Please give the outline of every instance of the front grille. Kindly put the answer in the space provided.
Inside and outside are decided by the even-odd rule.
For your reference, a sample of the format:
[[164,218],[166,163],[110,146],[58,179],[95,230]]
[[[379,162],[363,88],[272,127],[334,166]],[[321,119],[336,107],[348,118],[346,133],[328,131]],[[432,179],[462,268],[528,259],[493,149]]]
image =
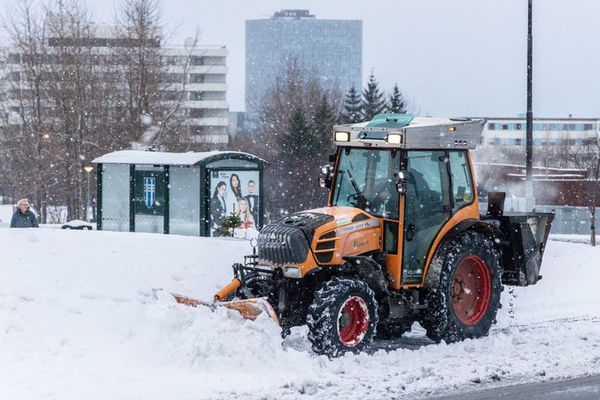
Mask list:
[[281,265],[293,263],[301,263],[306,260],[309,250],[308,242],[301,230],[295,227],[285,226],[274,224],[263,227],[258,240],[258,254],[259,262],[262,262],[277,265]]
[[[336,244],[336,240],[329,240],[331,241],[322,242],[318,243],[316,247],[316,255],[317,261],[321,264],[328,263],[332,261],[334,253],[334,249]],[[319,238],[320,240],[327,239],[333,239],[337,236],[334,231],[332,231],[323,235]],[[321,250],[330,250],[332,251],[321,252]]]
[[314,233],[317,228],[329,222],[333,221],[333,216],[314,212],[300,212],[288,216],[277,222],[266,226],[261,230],[258,241],[258,256],[260,262],[277,265],[296,264],[304,262],[307,258],[310,249],[309,246],[313,239]]

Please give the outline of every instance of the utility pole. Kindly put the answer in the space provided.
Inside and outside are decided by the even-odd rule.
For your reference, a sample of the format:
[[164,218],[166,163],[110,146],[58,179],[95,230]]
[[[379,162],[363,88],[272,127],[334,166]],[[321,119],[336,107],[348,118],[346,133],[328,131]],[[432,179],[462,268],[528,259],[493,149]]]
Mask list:
[[532,51],[533,46],[532,23],[532,4],[533,0],[528,0],[528,24],[527,47],[527,102],[526,125],[526,179],[525,194],[527,211],[531,211],[534,207],[535,203],[533,193],[532,171],[533,163],[533,123],[532,100]]

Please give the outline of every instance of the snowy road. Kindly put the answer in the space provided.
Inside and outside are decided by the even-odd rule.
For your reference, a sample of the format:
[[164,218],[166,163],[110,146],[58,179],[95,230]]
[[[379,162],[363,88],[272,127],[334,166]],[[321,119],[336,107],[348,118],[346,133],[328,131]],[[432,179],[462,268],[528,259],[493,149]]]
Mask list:
[[368,400],[418,398],[457,394],[462,398],[473,391],[528,382],[555,381],[600,373],[600,249],[576,243],[549,242],[542,271],[544,278],[537,286],[504,291],[502,298],[504,306],[489,337],[452,344],[432,344],[416,323],[412,332],[397,341],[375,343],[368,353],[349,355],[333,360],[313,355],[305,337],[306,327],[294,328],[291,336],[282,341],[279,329],[270,320],[244,321],[234,311],[195,309],[177,304],[167,291],[207,298],[232,277],[230,265],[250,250],[247,241],[141,234],[47,230],[0,230],[0,398],[15,400],[55,399],[60,400],[139,400],[258,399],[353,399]]
[[596,400],[600,399],[600,375],[596,375],[580,378],[550,382],[523,384],[506,387],[502,387],[469,393],[465,393],[458,395],[431,398],[428,400],[538,400]]

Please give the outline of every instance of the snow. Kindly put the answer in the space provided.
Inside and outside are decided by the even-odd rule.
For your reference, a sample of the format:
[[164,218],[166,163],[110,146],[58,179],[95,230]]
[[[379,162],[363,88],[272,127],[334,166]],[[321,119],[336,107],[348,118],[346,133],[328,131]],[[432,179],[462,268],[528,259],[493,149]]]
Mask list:
[[164,165],[194,165],[215,156],[223,154],[228,154],[243,155],[254,158],[257,157],[247,153],[232,151],[219,151],[197,152],[175,153],[147,151],[127,150],[122,150],[103,155],[93,160],[93,163],[114,164],[141,164]]
[[545,277],[536,286],[504,291],[503,307],[490,337],[453,344],[431,344],[417,325],[402,341],[376,343],[370,354],[348,355],[331,361],[310,351],[304,328],[297,328],[283,341],[276,326],[266,317],[253,321],[241,319],[234,310],[192,308],[175,303],[168,291],[210,300],[212,294],[231,279],[231,264],[250,251],[249,240],[106,232],[29,229],[0,229],[2,264],[0,272],[0,398],[12,399],[225,399],[294,399],[303,396],[312,399],[374,399],[424,396],[516,382],[555,379],[600,372],[600,270],[596,261],[600,255],[600,249],[577,243],[549,241],[541,274]]

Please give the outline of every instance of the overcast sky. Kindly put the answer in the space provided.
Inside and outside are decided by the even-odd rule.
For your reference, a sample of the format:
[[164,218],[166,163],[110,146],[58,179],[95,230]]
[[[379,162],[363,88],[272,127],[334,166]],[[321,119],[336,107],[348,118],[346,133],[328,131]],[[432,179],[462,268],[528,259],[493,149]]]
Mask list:
[[[389,90],[396,81],[410,99],[415,111],[421,114],[440,115],[515,116],[526,111],[526,0],[259,0],[163,0],[162,15],[168,31],[174,32],[172,42],[181,42],[199,27],[202,33],[201,40],[203,44],[226,45],[229,50],[228,98],[232,111],[244,108],[244,49],[245,43],[244,20],[271,16],[274,11],[287,8],[304,8],[324,19],[363,19],[363,74],[365,79],[372,69],[384,88]],[[597,27],[600,14],[600,0],[534,0],[534,116],[549,116],[600,117],[600,34]],[[88,0],[97,20],[109,22],[119,0]],[[7,5],[12,0],[2,0]]]

